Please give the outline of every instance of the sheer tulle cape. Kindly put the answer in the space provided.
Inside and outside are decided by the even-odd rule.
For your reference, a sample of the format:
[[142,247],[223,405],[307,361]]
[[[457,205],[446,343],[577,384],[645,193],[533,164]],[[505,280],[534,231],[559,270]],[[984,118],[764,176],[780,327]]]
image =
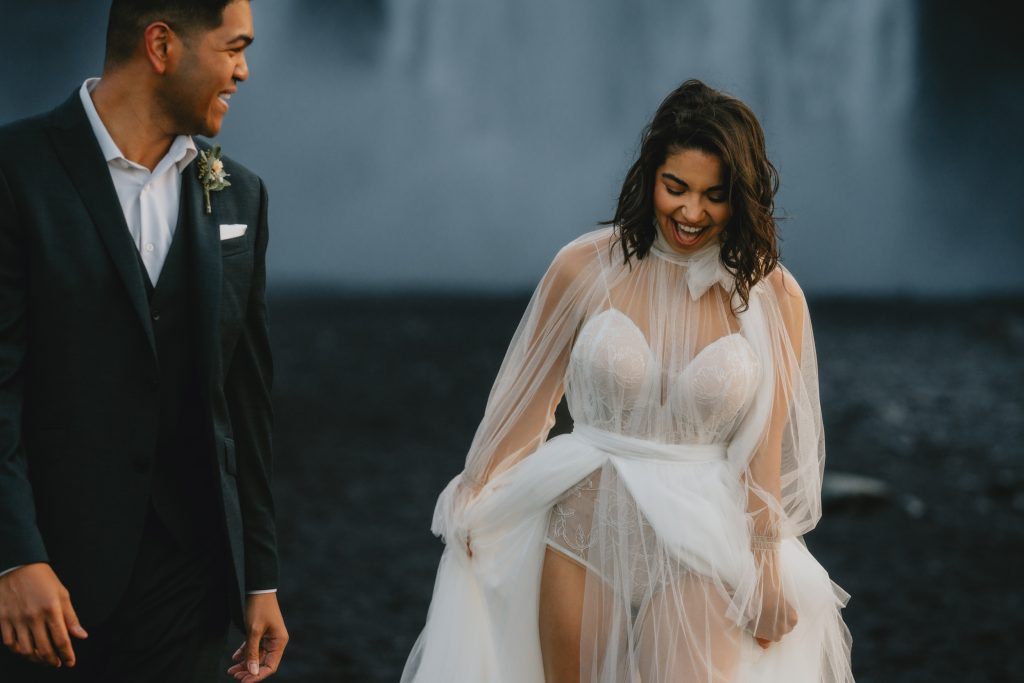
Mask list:
[[[838,614],[846,598],[799,540],[819,520],[824,451],[813,340],[805,300],[794,279],[781,266],[752,289],[748,307],[736,314],[729,272],[722,266],[714,245],[688,257],[676,254],[660,239],[647,258],[624,263],[611,228],[588,233],[561,250],[533,295],[496,378],[463,470],[440,495],[431,529],[447,541],[426,626],[407,663],[402,681],[543,681],[537,624],[540,577],[552,506],[567,505],[579,544],[573,556],[586,570],[580,656],[581,680],[591,682],[703,680],[718,681],[849,681],[849,635]],[[563,392],[577,431],[546,441]],[[764,652],[756,646],[754,636],[780,641]]]

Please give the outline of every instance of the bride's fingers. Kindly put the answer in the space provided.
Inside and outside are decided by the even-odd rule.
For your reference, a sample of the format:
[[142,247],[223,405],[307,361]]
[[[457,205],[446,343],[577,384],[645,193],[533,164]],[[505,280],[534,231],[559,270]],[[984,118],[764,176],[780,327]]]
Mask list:
[[772,641],[760,637],[755,638],[758,645],[763,649],[767,649],[770,645]]

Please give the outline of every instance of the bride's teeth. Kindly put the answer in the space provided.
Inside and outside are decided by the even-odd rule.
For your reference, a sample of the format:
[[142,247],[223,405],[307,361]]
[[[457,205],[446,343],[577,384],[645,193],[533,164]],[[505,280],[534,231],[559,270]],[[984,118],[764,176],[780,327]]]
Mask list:
[[703,228],[695,227],[684,226],[676,222],[676,227],[680,230],[689,234],[697,234],[702,232]]

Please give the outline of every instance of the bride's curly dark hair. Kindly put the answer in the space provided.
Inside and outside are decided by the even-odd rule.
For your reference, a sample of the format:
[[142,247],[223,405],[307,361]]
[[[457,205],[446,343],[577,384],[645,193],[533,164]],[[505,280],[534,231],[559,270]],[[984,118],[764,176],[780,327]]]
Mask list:
[[742,302],[734,312],[745,310],[749,303],[749,290],[777,266],[779,259],[774,199],[779,183],[777,170],[767,157],[763,130],[750,108],[739,100],[712,88],[697,79],[686,81],[667,96],[658,108],[651,122],[643,131],[639,155],[625,177],[614,217],[602,224],[615,226],[625,262],[646,257],[655,239],[653,196],[657,170],[671,153],[684,150],[698,150],[721,158],[732,216],[721,237],[721,261],[735,276],[734,293]]

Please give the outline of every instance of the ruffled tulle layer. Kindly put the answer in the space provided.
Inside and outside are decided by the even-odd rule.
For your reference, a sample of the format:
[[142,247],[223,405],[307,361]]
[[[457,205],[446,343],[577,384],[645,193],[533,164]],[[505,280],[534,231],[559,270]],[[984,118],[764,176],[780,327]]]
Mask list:
[[[850,681],[849,634],[839,615],[848,595],[835,585],[798,538],[784,539],[771,553],[774,580],[799,619],[794,629],[765,651],[758,647],[751,632],[758,619],[767,619],[763,559],[752,548],[739,473],[719,445],[679,446],[660,444],[580,427],[575,433],[554,438],[488,484],[468,505],[457,477],[440,496],[433,529],[449,543],[441,560],[427,624],[410,656],[401,681],[422,683],[479,682],[543,683],[538,623],[540,578],[552,507],[582,480],[598,481],[571,511],[584,543],[574,550],[587,571],[581,654],[581,680],[590,683],[713,681],[810,683]],[[465,551],[466,536],[472,539],[472,558]]]

